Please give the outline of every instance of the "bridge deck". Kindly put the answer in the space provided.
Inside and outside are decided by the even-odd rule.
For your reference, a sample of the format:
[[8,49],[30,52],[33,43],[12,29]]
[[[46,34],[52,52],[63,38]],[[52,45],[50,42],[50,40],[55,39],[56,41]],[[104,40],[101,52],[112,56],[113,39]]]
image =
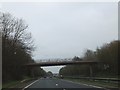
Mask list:
[[86,64],[96,64],[100,62],[94,61],[65,61],[61,62],[47,62],[35,63],[31,63],[24,65],[29,67],[42,66],[52,66],[65,65],[73,65]]

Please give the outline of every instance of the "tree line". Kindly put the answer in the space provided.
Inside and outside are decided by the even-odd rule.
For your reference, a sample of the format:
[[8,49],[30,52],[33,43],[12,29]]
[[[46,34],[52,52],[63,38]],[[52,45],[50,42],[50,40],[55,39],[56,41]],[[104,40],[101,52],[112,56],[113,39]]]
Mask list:
[[[118,66],[118,53],[119,55],[118,51],[120,50],[119,45],[120,47],[120,42],[119,40],[115,40],[109,43],[107,43],[102,46],[98,48],[94,51],[90,50],[86,50],[86,52],[85,52],[83,57],[81,58],[80,58],[76,56],[71,60],[76,61],[82,61],[80,60],[89,61],[98,61],[103,63],[100,63],[92,65],[93,75],[94,76],[101,76],[99,77],[104,76],[102,77],[111,76],[116,76],[120,75],[118,69],[119,71]],[[83,64],[85,65],[67,65],[64,67],[60,69],[59,74],[65,76],[90,76],[90,66],[86,64],[87,65]]]
[[[20,19],[17,18],[12,16],[11,14],[7,13],[2,13],[1,11],[0,16],[0,31],[2,34],[2,82],[4,83],[8,82],[12,80],[20,80],[27,76],[31,77],[32,76],[31,71],[30,69],[24,67],[24,64],[31,63],[35,63],[35,62],[32,57],[32,53],[34,50],[35,49],[33,40],[31,35],[32,34],[28,32],[28,26],[25,22],[24,20]],[[35,68],[34,69],[34,73],[33,71],[34,76],[41,76],[45,74],[46,72],[41,68],[37,67]]]

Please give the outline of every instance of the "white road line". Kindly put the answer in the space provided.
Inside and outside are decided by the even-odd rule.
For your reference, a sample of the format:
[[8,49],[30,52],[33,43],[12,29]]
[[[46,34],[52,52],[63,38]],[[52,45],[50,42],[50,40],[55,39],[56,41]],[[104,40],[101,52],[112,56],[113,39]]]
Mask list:
[[86,84],[81,83],[77,82],[79,83],[67,80],[63,80],[62,78],[63,81],[67,81],[72,83],[81,84],[86,86],[90,86],[96,88],[101,88],[105,89],[102,87],[97,86]]
[[39,80],[37,80],[33,82],[22,89],[23,90],[24,90],[29,87],[33,84]]
[[102,88],[102,87],[91,85],[83,84],[89,86],[96,88]]
[[57,82],[56,85],[57,86],[58,86]]

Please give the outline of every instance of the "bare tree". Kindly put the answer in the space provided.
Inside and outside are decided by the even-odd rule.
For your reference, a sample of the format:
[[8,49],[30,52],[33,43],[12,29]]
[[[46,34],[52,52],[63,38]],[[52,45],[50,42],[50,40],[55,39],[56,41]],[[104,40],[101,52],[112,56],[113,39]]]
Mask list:
[[28,33],[27,31],[28,25],[24,23],[24,20],[15,18],[16,17],[12,17],[9,13],[5,14],[7,13],[0,13],[0,19],[1,25],[0,23],[0,28],[2,32],[2,36],[4,40],[3,40],[5,44],[6,40],[7,39],[11,39],[10,46],[11,44],[14,48],[14,46],[19,44],[20,45],[21,45],[23,49],[24,49],[28,52],[31,53],[30,50],[31,52],[34,48],[33,39],[32,41],[31,33]]
[[31,33],[28,33],[27,31],[28,25],[24,23],[26,22],[24,20],[20,19],[14,17],[8,13],[0,13],[0,31],[2,34],[2,65],[3,73],[2,71],[3,77],[3,82],[7,82],[9,80],[17,79],[21,79],[22,77],[27,71],[25,71],[25,68],[22,68],[23,65],[33,60],[31,57],[31,52],[33,51],[34,47],[33,41],[32,38]]

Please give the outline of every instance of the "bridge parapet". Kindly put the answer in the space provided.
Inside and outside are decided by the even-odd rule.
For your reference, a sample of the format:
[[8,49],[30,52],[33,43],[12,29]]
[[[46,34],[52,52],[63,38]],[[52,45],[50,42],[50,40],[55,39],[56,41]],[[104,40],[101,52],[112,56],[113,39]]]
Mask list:
[[64,62],[62,61],[66,62],[64,61],[68,62],[66,61],[72,61],[72,58],[68,58],[62,59],[57,58],[55,59],[44,59],[36,60],[36,63],[47,62]]
[[40,66],[38,67],[43,66],[54,66],[67,65],[74,65],[87,64],[96,64],[101,62],[95,61],[58,61],[60,62],[53,61],[55,62],[50,61],[52,62],[47,62],[33,63],[29,63],[24,66],[33,67],[35,67]]

